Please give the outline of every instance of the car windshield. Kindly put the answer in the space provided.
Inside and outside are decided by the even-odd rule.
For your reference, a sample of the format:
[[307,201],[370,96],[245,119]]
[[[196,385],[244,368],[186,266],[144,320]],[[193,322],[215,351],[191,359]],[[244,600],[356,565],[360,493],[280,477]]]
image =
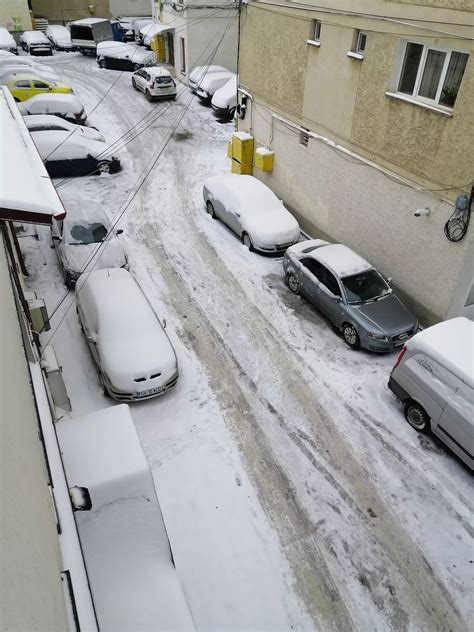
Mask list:
[[364,303],[369,301],[376,300],[390,294],[391,289],[381,276],[376,270],[371,269],[358,274],[352,275],[341,279],[344,287],[348,303],[353,304]]
[[70,235],[70,239],[68,243],[71,245],[84,245],[103,242],[107,234],[107,228],[101,223],[91,223],[84,221],[86,222],[76,223],[71,226],[69,231]]

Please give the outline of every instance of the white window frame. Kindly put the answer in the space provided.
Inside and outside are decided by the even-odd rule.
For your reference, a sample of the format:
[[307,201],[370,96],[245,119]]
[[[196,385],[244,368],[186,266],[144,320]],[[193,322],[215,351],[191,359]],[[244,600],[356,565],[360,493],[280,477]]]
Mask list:
[[[356,41],[354,51],[356,53],[363,56],[365,53],[367,43],[368,39],[368,35],[367,32],[358,29],[357,34]],[[365,44],[364,49],[360,49],[360,41],[362,36],[366,37],[365,38]]]
[[[469,57],[470,53],[466,50],[448,48],[422,42],[413,39],[405,41],[398,61],[399,67],[396,76],[395,93],[405,97],[410,98],[425,104],[452,111],[453,107],[444,105],[439,103],[452,53],[462,53]],[[437,89],[435,99],[429,99],[418,94],[422,79],[429,50],[433,50],[446,53],[446,54]],[[407,48],[409,44],[415,44],[422,45],[423,48],[412,95],[399,91],[399,87],[402,77]]]
[[313,22],[312,37],[312,41],[319,43],[320,43],[321,31],[322,24],[320,20],[314,20]]

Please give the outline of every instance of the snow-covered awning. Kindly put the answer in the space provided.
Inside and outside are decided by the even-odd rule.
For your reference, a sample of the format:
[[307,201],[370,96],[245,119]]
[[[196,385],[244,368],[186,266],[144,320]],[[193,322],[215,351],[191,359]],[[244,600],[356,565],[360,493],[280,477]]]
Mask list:
[[152,37],[156,35],[160,34],[166,31],[171,31],[175,28],[164,24],[153,23],[147,25],[140,29],[140,33],[145,37]]
[[0,128],[1,132],[0,155],[0,220],[7,220],[40,224],[51,224],[53,216],[59,220],[65,218],[66,212],[64,208],[20,113],[8,89],[3,86],[0,91]]

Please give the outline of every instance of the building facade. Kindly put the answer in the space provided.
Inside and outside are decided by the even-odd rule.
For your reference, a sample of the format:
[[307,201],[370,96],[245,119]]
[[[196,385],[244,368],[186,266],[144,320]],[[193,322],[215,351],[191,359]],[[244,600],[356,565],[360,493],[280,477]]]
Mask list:
[[[329,0],[298,2],[251,0],[242,8],[239,73],[241,109],[239,129],[253,133],[257,146],[266,146],[274,151],[274,169],[270,174],[254,170],[286,203],[309,234],[350,245],[392,279],[395,287],[407,296],[422,319],[427,323],[469,311],[472,294],[474,225],[458,243],[447,239],[444,226],[453,213],[458,196],[471,197],[474,157],[474,70],[473,47],[474,5],[468,0],[370,0],[356,3],[342,0],[336,10]],[[456,215],[463,221],[468,213],[459,211]],[[458,198],[458,209],[467,202]]]
[[194,67],[214,64],[221,65],[235,72],[237,68],[238,28],[238,3],[231,0],[212,0],[208,3],[203,3],[198,0],[188,0],[184,2],[173,2],[167,0],[162,3],[155,3],[155,20],[169,27],[168,33],[164,34],[165,50],[165,61],[175,67],[176,77],[182,79],[188,77]]
[[124,15],[138,16],[151,14],[151,0],[92,0],[88,1],[80,0],[31,0],[31,5],[35,16],[46,18],[50,23],[65,24],[71,21],[92,17],[103,18],[115,18]]
[[2,0],[0,3],[0,26],[4,27],[11,32],[21,32],[25,30],[31,29],[31,20],[29,8],[27,0]]

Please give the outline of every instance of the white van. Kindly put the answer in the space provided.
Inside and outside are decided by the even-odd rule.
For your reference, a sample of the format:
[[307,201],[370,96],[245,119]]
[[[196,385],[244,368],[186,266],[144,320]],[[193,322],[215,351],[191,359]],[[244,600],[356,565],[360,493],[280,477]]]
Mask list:
[[109,268],[98,270],[82,275],[76,285],[77,306],[78,316],[93,357],[98,367],[105,394],[119,401],[140,401],[161,395],[174,386],[178,379],[178,368],[176,354],[158,318],[145,295],[131,274],[123,268]]
[[211,106],[218,118],[233,118],[237,107],[237,77],[234,76],[222,87],[215,91],[211,101]]
[[215,92],[231,80],[232,78],[236,78],[236,74],[229,71],[219,72],[206,75],[199,84],[196,91],[197,96],[205,102],[210,102]]
[[474,323],[466,318],[460,317],[437,324],[418,333],[405,344],[392,371],[388,384],[389,388],[404,405],[405,418],[415,430],[422,432],[430,430],[455,452],[470,468],[474,470]]
[[127,405],[122,404],[80,417],[59,420],[55,425],[85,564],[100,630],[195,630],[193,619],[175,567],[170,544],[151,474],[134,422]]

